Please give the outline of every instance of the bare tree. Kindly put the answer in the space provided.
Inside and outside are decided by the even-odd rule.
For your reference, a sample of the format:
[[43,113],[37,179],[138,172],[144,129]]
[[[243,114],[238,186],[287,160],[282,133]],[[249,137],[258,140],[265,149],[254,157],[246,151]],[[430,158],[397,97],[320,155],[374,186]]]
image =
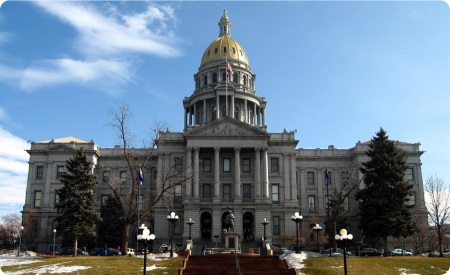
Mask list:
[[2,222],[0,225],[0,248],[5,249],[10,249],[14,247],[18,235],[20,224],[20,219],[19,215],[15,214],[8,214],[4,216],[2,216]]
[[[353,191],[357,189],[362,179],[358,180],[358,173],[359,169],[355,166],[350,163],[348,164],[341,173],[343,173],[340,185],[336,184],[332,193],[328,199],[327,207],[329,207],[329,221],[330,230],[329,235],[334,237],[337,233],[337,226],[339,222],[341,222],[344,216],[348,209],[346,209],[346,205],[348,205],[350,197]],[[337,249],[337,244],[334,238],[331,238],[331,245],[335,252]]]
[[[143,201],[138,203],[136,199],[138,194],[140,177],[139,176],[140,171],[145,169],[147,165],[154,155],[159,141],[167,132],[159,130],[164,126],[160,123],[155,123],[150,142],[147,143],[143,142],[143,147],[138,149],[133,147],[134,137],[129,127],[130,120],[133,115],[128,105],[120,104],[117,109],[111,112],[112,116],[112,120],[108,125],[114,129],[118,134],[117,138],[121,143],[122,156],[125,161],[132,183],[131,185],[124,186],[119,179],[112,178],[106,182],[113,193],[113,197],[119,202],[122,207],[123,216],[122,241],[121,247],[124,254],[128,246],[129,233],[132,225],[141,221],[143,216],[148,217],[152,215],[154,207],[158,202],[166,200],[173,195],[177,187],[182,185],[192,177],[189,167],[180,170],[176,163],[169,168],[162,171],[162,175],[158,176],[158,180],[156,184],[158,188],[155,186],[150,190],[151,196]],[[148,194],[148,188],[141,186],[141,191]],[[140,217],[138,221],[138,212]],[[179,157],[182,158],[182,153]]]
[[449,186],[445,184],[441,178],[437,177],[430,176],[426,181],[426,185],[425,190],[427,193],[429,199],[426,203],[429,215],[429,219],[434,227],[437,237],[438,241],[438,247],[440,256],[443,257],[442,242],[444,234],[444,224],[449,220],[450,210],[450,193]]

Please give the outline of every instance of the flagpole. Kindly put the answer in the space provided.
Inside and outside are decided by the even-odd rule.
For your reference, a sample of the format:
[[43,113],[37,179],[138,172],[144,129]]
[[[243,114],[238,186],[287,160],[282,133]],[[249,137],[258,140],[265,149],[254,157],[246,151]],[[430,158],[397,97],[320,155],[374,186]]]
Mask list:
[[227,89],[229,78],[228,66],[227,55],[226,57],[226,76],[228,76],[226,80],[226,112],[225,116],[228,116],[228,102]]

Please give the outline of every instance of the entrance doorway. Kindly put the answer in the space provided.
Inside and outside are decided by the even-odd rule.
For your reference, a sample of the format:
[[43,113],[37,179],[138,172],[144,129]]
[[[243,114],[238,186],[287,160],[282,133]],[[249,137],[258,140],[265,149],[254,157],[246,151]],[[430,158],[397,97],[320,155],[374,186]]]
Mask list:
[[245,212],[243,216],[243,229],[244,241],[249,242],[254,240],[254,217],[253,213],[249,212]]
[[203,212],[200,217],[201,221],[200,227],[201,231],[201,238],[211,240],[211,235],[212,221],[211,214],[208,212]]

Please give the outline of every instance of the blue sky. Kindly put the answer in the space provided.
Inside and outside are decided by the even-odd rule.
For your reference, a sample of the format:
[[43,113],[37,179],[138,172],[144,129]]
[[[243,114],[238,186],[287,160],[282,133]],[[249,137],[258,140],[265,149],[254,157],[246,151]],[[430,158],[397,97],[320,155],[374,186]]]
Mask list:
[[267,121],[269,133],[297,129],[300,148],[326,148],[329,144],[339,148],[352,148],[359,141],[367,141],[383,126],[391,139],[422,144],[423,179],[435,174],[445,180],[450,160],[450,92],[450,10],[447,4],[439,1],[419,2],[303,2],[299,1],[281,2],[194,2],[24,2],[8,1],[0,7],[0,216],[21,210],[24,202],[28,167],[27,141],[39,141],[69,136],[95,141],[101,147],[113,147],[116,142],[114,131],[106,126],[111,117],[109,111],[120,103],[129,103],[134,114],[131,127],[136,136],[136,147],[149,136],[154,122],[166,122],[172,131],[183,131],[182,98],[191,95],[194,88],[193,76],[198,69],[204,50],[219,35],[218,22],[225,8],[232,23],[231,34],[245,49],[253,71],[257,76],[255,84],[257,92],[267,99]]

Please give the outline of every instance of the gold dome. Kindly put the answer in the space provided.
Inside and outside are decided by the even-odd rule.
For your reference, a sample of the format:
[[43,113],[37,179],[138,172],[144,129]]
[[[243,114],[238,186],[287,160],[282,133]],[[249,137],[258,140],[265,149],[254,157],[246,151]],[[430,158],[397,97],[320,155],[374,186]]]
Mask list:
[[230,37],[230,29],[231,23],[227,16],[226,11],[225,11],[219,22],[220,32],[219,37],[208,46],[204,53],[201,61],[200,68],[212,66],[219,64],[224,62],[226,57],[227,57],[232,65],[237,67],[241,67],[249,69],[249,64],[246,52],[244,50],[240,44],[237,41]]

